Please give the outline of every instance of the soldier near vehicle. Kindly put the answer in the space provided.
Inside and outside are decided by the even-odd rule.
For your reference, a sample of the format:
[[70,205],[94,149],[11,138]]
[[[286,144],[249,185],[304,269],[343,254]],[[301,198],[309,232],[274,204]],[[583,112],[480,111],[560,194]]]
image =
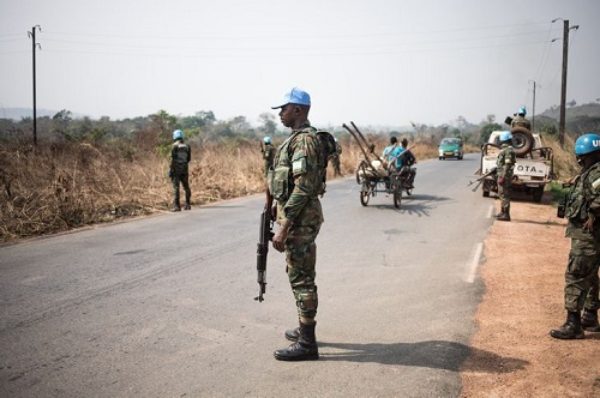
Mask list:
[[270,193],[276,203],[276,221],[280,225],[272,239],[273,247],[280,252],[285,251],[288,277],[296,303],[299,322],[299,327],[285,332],[285,337],[294,342],[289,347],[274,351],[275,359],[288,361],[307,360],[314,360],[319,358],[318,348],[315,335],[316,318],[318,303],[317,287],[315,283],[316,247],[315,241],[323,221],[322,207],[318,197],[324,193],[324,180],[327,164],[327,158],[332,151],[324,152],[322,142],[315,128],[310,125],[308,118],[311,103],[309,94],[296,87],[284,96],[283,104],[272,108],[280,110],[279,114],[282,124],[292,130],[290,135],[277,149],[272,168],[268,175]]
[[263,142],[261,146],[261,152],[263,157],[264,165],[264,173],[266,179],[269,169],[271,168],[273,161],[275,150],[272,144],[271,137],[266,135],[263,139]]
[[512,135],[510,131],[503,131],[500,136],[501,149],[496,162],[496,171],[498,191],[499,198],[501,202],[501,211],[497,214],[496,218],[501,221],[511,221],[510,212],[510,200],[514,166],[516,162],[516,155],[514,150],[512,147]]
[[181,211],[179,186],[182,185],[185,192],[185,201],[184,210],[191,210],[191,205],[190,201],[191,197],[191,191],[189,186],[188,171],[188,165],[191,159],[191,149],[189,145],[184,142],[184,133],[180,130],[175,130],[173,133],[173,141],[171,153],[171,160],[169,172],[173,187],[173,206],[172,211]]
[[600,134],[594,133],[586,133],[577,139],[575,145],[575,152],[578,162],[582,168],[581,173],[574,180],[565,202],[559,206],[558,216],[568,218],[566,236],[571,238],[571,247],[565,277],[564,297],[567,314],[566,322],[559,328],[550,331],[551,336],[558,339],[579,339],[584,338],[584,330],[595,332],[600,331],[600,327],[598,323],[598,309],[600,305],[598,298],[598,269],[600,261]]
[[516,114],[514,114],[514,118],[510,121],[511,129],[513,129],[517,127],[522,127],[528,130],[531,130],[531,125],[530,121],[526,118],[527,111],[525,106],[521,106],[518,110]]

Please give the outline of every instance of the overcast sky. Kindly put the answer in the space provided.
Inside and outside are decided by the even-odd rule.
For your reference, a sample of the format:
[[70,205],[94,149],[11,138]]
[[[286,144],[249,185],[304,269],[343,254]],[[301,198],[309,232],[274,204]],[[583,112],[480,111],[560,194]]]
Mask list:
[[578,103],[593,102],[600,97],[600,0],[497,0],[432,0],[404,1],[382,0],[161,0],[130,1],[126,0],[0,0],[0,109],[12,107],[32,107],[31,44],[26,32],[38,23],[43,29],[36,37],[43,49],[37,52],[37,108],[66,109],[96,117],[107,115],[113,118],[144,116],[163,108],[172,114],[190,115],[200,110],[212,110],[220,120],[242,115],[254,122],[260,113],[269,111],[293,85],[302,87],[312,95],[311,120],[316,126],[354,121],[360,124],[400,126],[412,121],[431,124],[452,123],[460,114],[477,123],[491,113],[502,119],[525,103],[531,110],[532,80],[538,81],[537,111],[559,103],[562,39],[551,43],[553,38],[562,38],[562,20],[552,24],[551,20],[560,16],[581,27],[570,35],[568,100],[575,99]]

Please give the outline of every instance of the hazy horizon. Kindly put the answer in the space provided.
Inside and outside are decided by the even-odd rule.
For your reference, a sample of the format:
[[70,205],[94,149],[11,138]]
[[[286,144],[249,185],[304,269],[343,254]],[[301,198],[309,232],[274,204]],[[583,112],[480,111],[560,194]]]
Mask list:
[[69,0],[46,2],[36,0],[14,1],[0,0],[0,115],[3,108],[32,108],[31,42],[26,33],[37,23],[43,28],[36,38],[43,48],[37,52],[37,107],[48,109],[63,109],[97,118],[105,115],[115,119],[149,115],[161,109],[176,115],[191,115],[200,110],[212,110],[220,120],[242,115],[254,123],[261,112],[277,113],[271,109],[292,86],[302,87],[312,95],[311,119],[315,125],[338,125],[351,119],[362,125],[408,126],[411,121],[430,124],[452,123],[459,115],[476,124],[492,113],[500,120],[524,104],[531,110],[533,80],[537,81],[536,114],[559,103],[562,39],[551,43],[553,38],[562,38],[562,21],[551,23],[552,19],[562,17],[581,28],[571,31],[567,101],[574,99],[580,104],[594,102],[600,97],[600,83],[596,71],[600,58],[596,41],[600,34],[600,2],[590,0],[552,1],[388,1],[257,1],[226,0],[217,2],[180,0],[167,3],[151,0],[143,2],[124,1],[80,2]]

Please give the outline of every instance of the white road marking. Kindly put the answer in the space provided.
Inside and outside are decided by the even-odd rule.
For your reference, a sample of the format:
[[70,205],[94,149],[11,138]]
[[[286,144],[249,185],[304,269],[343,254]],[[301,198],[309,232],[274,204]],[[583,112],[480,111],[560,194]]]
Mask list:
[[491,205],[488,212],[487,217],[488,218],[492,218],[494,210],[494,205]]
[[473,283],[474,282],[477,270],[483,251],[483,243],[481,242],[479,243],[478,243],[475,249],[474,257],[472,259],[469,269],[469,273],[467,278],[467,282],[469,283]]

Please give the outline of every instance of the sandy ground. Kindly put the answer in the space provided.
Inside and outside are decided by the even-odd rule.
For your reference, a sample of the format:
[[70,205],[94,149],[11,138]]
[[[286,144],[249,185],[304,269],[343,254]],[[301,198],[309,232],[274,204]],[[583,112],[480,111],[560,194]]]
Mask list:
[[[563,304],[564,272],[571,240],[564,237],[566,222],[556,217],[556,210],[553,206],[513,201],[511,211],[512,223],[495,222],[485,242],[485,258],[480,270],[486,289],[485,295],[476,315],[478,330],[471,343],[472,353],[462,368],[463,397],[600,397],[600,333],[587,333],[584,340],[559,341],[549,336],[549,330],[562,325],[565,319]],[[496,366],[497,372],[492,373],[480,370]]]

